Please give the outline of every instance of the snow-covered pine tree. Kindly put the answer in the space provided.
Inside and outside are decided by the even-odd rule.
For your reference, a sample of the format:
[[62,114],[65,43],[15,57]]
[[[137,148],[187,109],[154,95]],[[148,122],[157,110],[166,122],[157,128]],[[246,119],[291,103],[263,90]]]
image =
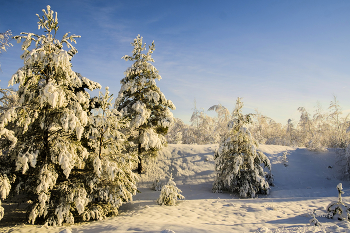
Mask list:
[[[32,33],[23,33],[15,38],[19,42],[24,39],[22,47],[24,52],[21,57],[24,61],[24,66],[15,73],[10,81],[10,85],[19,84],[18,95],[18,105],[4,111],[0,117],[1,148],[3,153],[0,158],[0,187],[1,199],[20,193],[25,194],[32,203],[29,209],[28,217],[29,223],[46,222],[51,225],[60,225],[64,222],[73,223],[77,220],[101,219],[116,212],[116,208],[124,201],[130,200],[132,195],[135,191],[133,176],[130,170],[129,158],[120,155],[122,135],[115,131],[124,124],[118,121],[117,113],[113,111],[109,114],[108,106],[106,98],[100,98],[98,105],[105,108],[103,117],[97,116],[89,116],[92,107],[89,94],[85,89],[93,90],[101,86],[97,83],[91,81],[72,70],[71,59],[78,52],[71,44],[79,36],[65,34],[61,40],[56,39],[56,34],[58,27],[57,15],[47,5],[47,11],[43,10],[44,16],[38,20],[39,28],[44,28],[47,34],[43,35],[36,35]],[[109,149],[109,145],[115,143],[112,147],[117,149],[103,159],[96,159],[97,155],[104,156],[103,150],[97,153],[95,149],[101,145],[101,141]],[[63,49],[64,43],[69,47],[68,51]],[[33,41],[35,43],[29,51]]]
[[[44,15],[38,22],[39,28],[46,29],[47,35],[36,35],[32,33],[23,33],[15,38],[19,44],[24,39],[22,47],[23,53],[21,57],[24,61],[24,66],[17,71],[10,80],[9,85],[19,84],[18,95],[18,105],[7,110],[1,115],[0,124],[0,132],[2,137],[8,139],[1,146],[6,153],[1,156],[1,171],[4,183],[10,177],[12,194],[19,193],[25,193],[29,199],[33,201],[28,220],[33,224],[37,218],[47,218],[55,216],[55,220],[59,225],[64,220],[68,222],[73,222],[74,218],[70,208],[80,194],[68,191],[79,189],[80,181],[68,178],[78,174],[84,161],[88,156],[88,152],[81,144],[80,140],[85,127],[89,121],[87,111],[89,103],[89,94],[85,91],[85,87],[91,90],[101,86],[97,83],[94,83],[72,71],[70,60],[77,51],[71,44],[79,36],[64,34],[62,41],[55,38],[58,27],[57,15],[47,6],[47,12],[43,9]],[[70,50],[68,52],[62,48],[65,43]],[[68,206],[67,199],[69,193],[72,200]],[[11,192],[7,192],[2,196],[3,200]],[[34,48],[29,49],[34,41]]]
[[179,193],[183,192],[178,188],[177,189],[176,184],[173,180],[172,174],[171,174],[168,182],[166,185],[162,186],[161,191],[161,193],[158,199],[157,198],[157,203],[160,205],[165,205],[172,206],[177,204],[175,203],[179,200],[177,199],[184,199],[184,196]]
[[151,156],[156,156],[157,152],[166,144],[166,140],[164,136],[173,122],[173,115],[169,109],[176,110],[172,101],[166,99],[164,95],[157,86],[155,79],[161,79],[157,69],[149,62],[155,62],[151,56],[155,48],[154,41],[149,48],[147,53],[142,53],[146,48],[146,44],[143,45],[142,38],[139,34],[131,44],[134,46],[132,56],[125,55],[123,58],[127,61],[134,61],[133,65],[124,72],[125,76],[121,81],[121,89],[115,102],[115,106],[124,116],[131,120],[130,125],[132,132],[128,140],[134,143],[136,148],[134,148],[138,155],[138,173],[142,174],[142,159]]
[[270,170],[271,170],[270,162],[266,155],[257,150],[258,145],[247,128],[247,126],[250,122],[250,115],[243,115],[242,110],[243,104],[239,97],[236,103],[236,107],[232,115],[233,119],[229,124],[230,130],[228,134],[223,137],[218,149],[215,154],[216,172],[217,174],[213,186],[213,192],[220,192],[223,190],[227,190],[233,192],[238,192],[241,197],[255,197],[257,193],[268,194],[270,188],[265,176],[267,174],[263,169],[262,164]]
[[93,169],[94,172],[86,177],[86,183],[90,185],[88,194],[91,200],[83,214],[83,220],[86,221],[93,219],[103,218],[105,216],[114,215],[118,213],[118,209],[122,202],[126,202],[132,200],[132,196],[135,195],[137,190],[136,183],[137,178],[132,171],[132,165],[136,160],[135,156],[126,152],[127,145],[126,137],[120,132],[121,128],[128,127],[128,122],[122,119],[122,114],[115,109],[110,109],[112,97],[109,93],[107,86],[104,96],[100,91],[98,102],[98,109],[94,109],[95,113],[90,116],[90,124],[88,128],[88,147],[91,152],[88,161],[88,167]]

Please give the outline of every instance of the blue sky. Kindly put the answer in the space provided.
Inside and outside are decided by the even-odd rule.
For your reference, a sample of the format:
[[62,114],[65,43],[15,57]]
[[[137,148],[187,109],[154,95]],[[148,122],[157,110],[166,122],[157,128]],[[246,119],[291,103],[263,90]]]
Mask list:
[[[73,70],[92,80],[99,82],[103,87],[109,86],[111,92],[117,95],[124,72],[132,63],[120,59],[126,54],[131,55],[132,48],[130,44],[139,33],[148,45],[155,41],[154,64],[163,79],[156,82],[167,98],[173,101],[177,108],[173,113],[188,124],[196,98],[197,108],[206,110],[214,104],[222,104],[232,111],[237,97],[243,97],[245,114],[257,110],[263,114],[285,124],[290,117],[298,122],[299,116],[297,108],[303,106],[312,113],[318,101],[326,112],[330,102],[336,95],[345,113],[350,113],[350,1],[324,1],[320,0],[300,1],[204,1],[168,1],[164,0],[154,1],[72,1],[19,1],[0,1],[0,31],[12,30],[14,36],[24,31],[44,35],[44,30],[37,30],[37,14],[42,15],[41,10],[49,4],[53,10],[58,12],[59,29],[58,39],[67,31],[82,37],[77,40],[76,48],[80,52],[72,59]],[[1,69],[0,76],[0,85],[3,89],[12,75],[23,63],[19,57],[22,52],[19,44],[12,40],[14,46],[0,56]]]

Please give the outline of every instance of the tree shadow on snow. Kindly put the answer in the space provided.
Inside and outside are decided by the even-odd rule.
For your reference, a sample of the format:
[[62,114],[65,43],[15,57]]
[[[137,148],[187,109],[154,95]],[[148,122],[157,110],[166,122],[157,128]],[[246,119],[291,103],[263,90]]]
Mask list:
[[[298,216],[287,218],[283,218],[275,220],[268,221],[265,223],[272,224],[292,224],[294,228],[295,227],[304,227],[306,223],[308,225],[311,218],[311,217],[304,216],[302,215],[298,215]],[[296,225],[298,224],[302,224],[300,226]]]

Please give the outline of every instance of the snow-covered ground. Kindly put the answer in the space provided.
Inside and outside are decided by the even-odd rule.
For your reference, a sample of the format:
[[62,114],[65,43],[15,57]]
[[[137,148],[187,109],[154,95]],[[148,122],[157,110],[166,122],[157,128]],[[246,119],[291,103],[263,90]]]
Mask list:
[[[160,154],[157,162],[148,164],[148,175],[142,175],[139,184],[140,193],[135,196],[133,202],[124,204],[121,208],[118,216],[101,221],[78,224],[73,226],[55,227],[46,227],[27,225],[1,229],[5,232],[56,232],[65,231],[90,233],[101,232],[182,232],[291,232],[350,232],[350,222],[327,219],[325,209],[330,202],[337,200],[337,183],[342,182],[345,193],[343,197],[343,202],[350,202],[350,185],[348,181],[340,180],[337,165],[337,154],[333,151],[321,153],[311,152],[303,148],[269,145],[261,145],[260,150],[268,155],[271,161],[275,184],[268,196],[260,195],[253,199],[241,199],[234,195],[227,193],[211,193],[214,174],[214,167],[213,154],[218,145],[168,145]],[[152,182],[158,178],[165,183],[171,172],[185,199],[175,206],[160,206],[155,203],[161,192],[151,190]],[[314,209],[322,226],[318,227],[309,226],[310,214]],[[283,158],[283,154],[287,151],[287,162]]]

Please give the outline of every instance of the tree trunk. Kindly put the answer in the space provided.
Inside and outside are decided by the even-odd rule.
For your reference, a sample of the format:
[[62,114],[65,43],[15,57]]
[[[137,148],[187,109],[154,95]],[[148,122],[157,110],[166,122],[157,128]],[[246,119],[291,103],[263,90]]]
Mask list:
[[[141,144],[139,141],[138,146],[138,160],[139,158],[138,165],[138,174],[141,174],[143,170],[142,164],[141,151]],[[141,135],[141,129],[139,132],[139,139]]]
[[142,159],[139,155],[138,157],[139,161],[138,162],[138,174],[141,174],[143,170],[142,163]]
[[141,151],[141,143],[139,143],[138,146],[138,160],[139,158],[138,165],[138,174],[141,174],[143,170],[142,164]]
[[48,125],[47,121],[47,117],[48,113],[47,115],[46,110],[47,106],[44,110],[44,116],[45,120],[44,125],[45,123],[44,128],[43,136],[44,152],[45,156],[44,160],[46,164],[47,163],[49,158],[50,158],[50,154],[49,137],[49,131],[47,125]]
[[103,134],[102,133],[100,139],[99,152],[99,153],[98,157],[99,155],[99,159],[101,159],[102,149],[103,138]]

